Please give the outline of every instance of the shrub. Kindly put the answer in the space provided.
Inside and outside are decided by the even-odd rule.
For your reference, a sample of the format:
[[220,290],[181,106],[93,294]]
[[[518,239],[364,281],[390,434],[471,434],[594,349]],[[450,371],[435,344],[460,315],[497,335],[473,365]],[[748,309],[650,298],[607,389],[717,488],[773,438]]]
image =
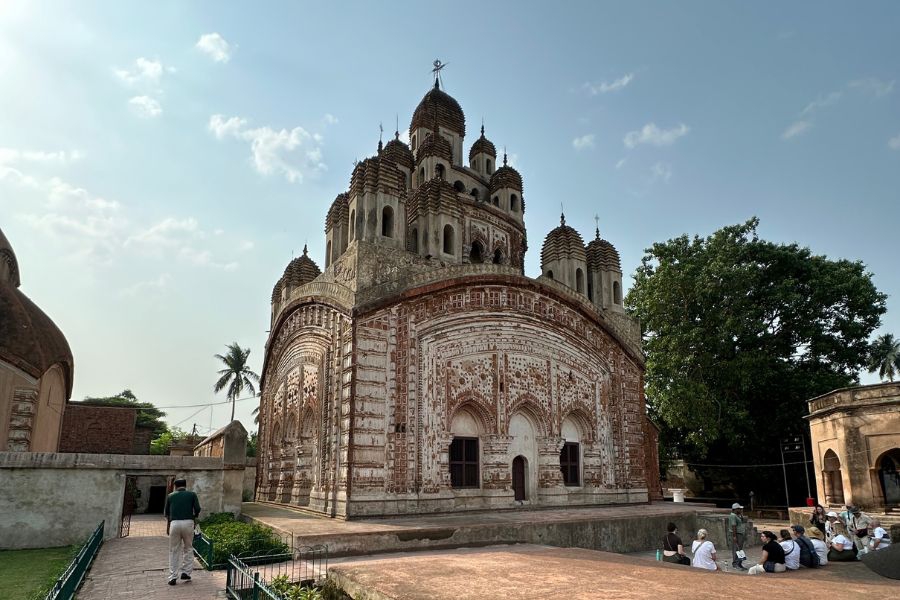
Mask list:
[[269,583],[270,589],[285,600],[324,600],[324,596],[319,589],[312,587],[306,587],[295,583],[291,583],[287,575],[280,575],[272,579]]
[[207,527],[224,523],[235,522],[234,515],[230,512],[223,512],[219,513],[213,513],[197,523],[205,533]]
[[[239,557],[248,557],[288,553],[290,549],[270,528],[255,524],[251,524],[222,518],[219,522],[205,525],[201,524],[201,528],[206,536],[213,541],[213,564],[224,564],[232,554]],[[211,515],[211,519],[218,515]]]

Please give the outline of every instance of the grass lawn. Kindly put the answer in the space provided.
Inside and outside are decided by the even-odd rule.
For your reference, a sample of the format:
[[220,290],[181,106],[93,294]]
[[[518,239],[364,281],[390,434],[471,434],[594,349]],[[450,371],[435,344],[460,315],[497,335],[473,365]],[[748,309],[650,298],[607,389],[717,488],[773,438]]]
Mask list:
[[56,548],[13,550],[0,550],[0,598],[7,600],[28,600],[47,590],[63,572],[71,560],[76,549],[68,546]]

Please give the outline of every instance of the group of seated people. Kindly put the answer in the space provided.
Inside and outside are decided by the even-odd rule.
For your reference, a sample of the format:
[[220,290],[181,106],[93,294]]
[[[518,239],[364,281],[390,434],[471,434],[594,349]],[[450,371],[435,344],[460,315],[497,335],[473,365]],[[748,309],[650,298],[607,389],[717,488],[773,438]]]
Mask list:
[[[763,531],[760,535],[762,547],[759,563],[748,570],[748,574],[775,573],[796,570],[802,567],[822,567],[833,561],[857,560],[864,552],[884,549],[890,545],[890,537],[879,521],[864,514],[855,506],[848,506],[843,516],[833,512],[826,512],[817,504],[808,528],[798,524],[782,530],[777,534],[771,531]],[[662,561],[692,566],[698,568],[718,571],[716,549],[706,529],[699,530],[691,548],[693,559],[687,557],[675,523],[668,523],[668,534],[663,539]]]

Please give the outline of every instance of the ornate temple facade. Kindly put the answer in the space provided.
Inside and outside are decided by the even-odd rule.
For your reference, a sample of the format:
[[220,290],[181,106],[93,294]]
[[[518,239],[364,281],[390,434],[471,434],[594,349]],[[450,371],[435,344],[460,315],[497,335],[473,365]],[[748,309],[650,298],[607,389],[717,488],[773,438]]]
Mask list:
[[623,310],[621,265],[615,247],[598,236],[588,244],[564,220],[546,236],[541,253],[542,275],[535,279],[523,275],[527,245],[523,180],[482,132],[464,156],[465,116],[459,104],[436,83],[417,106],[411,120],[408,146],[396,136],[354,167],[348,191],[337,195],[325,218],[326,252],[323,271],[306,253],[291,261],[274,287],[271,299],[271,333],[266,346],[261,388],[258,499],[300,506],[337,517],[443,512],[536,505],[556,506],[646,502],[658,486],[655,430],[646,418],[639,327]]

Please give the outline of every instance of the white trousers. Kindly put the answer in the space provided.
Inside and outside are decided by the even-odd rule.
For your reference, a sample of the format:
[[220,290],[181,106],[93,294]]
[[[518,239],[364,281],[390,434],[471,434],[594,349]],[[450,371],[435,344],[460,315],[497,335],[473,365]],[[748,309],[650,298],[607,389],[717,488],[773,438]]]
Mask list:
[[169,545],[169,579],[176,579],[180,573],[190,575],[193,568],[193,555],[192,548],[194,525],[194,520],[174,520],[170,522]]
[[[767,573],[764,568],[763,564],[757,564],[749,569],[747,573],[748,575],[766,574]],[[786,569],[784,563],[775,563],[774,572],[777,573],[785,572]]]

